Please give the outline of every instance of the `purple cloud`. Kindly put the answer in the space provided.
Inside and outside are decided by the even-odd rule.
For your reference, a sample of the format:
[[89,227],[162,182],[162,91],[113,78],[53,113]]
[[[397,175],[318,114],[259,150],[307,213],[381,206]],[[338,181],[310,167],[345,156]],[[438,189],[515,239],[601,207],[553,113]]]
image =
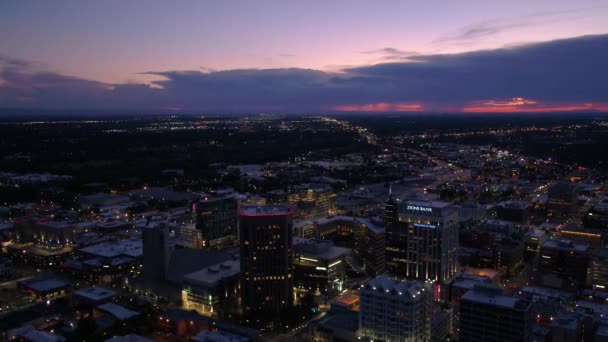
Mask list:
[[[164,79],[150,84],[110,84],[36,70],[29,62],[0,57],[0,107],[70,109],[86,108],[105,109],[141,109],[158,110],[177,107],[185,110],[223,113],[272,111],[287,112],[322,112],[328,108],[349,105],[361,105],[381,103],[422,104],[425,110],[441,110],[465,107],[469,103],[476,101],[520,97],[537,101],[571,103],[608,101],[608,34],[559,40],[500,49],[447,55],[410,55],[407,61],[379,64],[345,69],[338,73],[307,69],[249,69],[222,71],[152,71],[145,74],[160,76]],[[401,53],[404,51],[383,49],[385,53]]]

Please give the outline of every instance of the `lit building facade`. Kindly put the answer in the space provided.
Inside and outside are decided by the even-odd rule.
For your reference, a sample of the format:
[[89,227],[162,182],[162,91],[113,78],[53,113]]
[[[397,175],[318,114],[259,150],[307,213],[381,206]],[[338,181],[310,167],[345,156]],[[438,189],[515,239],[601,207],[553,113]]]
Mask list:
[[414,279],[443,282],[453,277],[458,270],[458,208],[448,202],[430,201],[407,201],[399,204],[399,222],[393,223],[391,239],[387,239],[387,255],[391,256],[391,264],[397,266],[391,270],[396,275]]
[[295,210],[294,215],[295,218],[303,219],[324,218],[333,214],[334,212],[334,201],[335,195],[332,190],[331,187],[318,185],[312,186],[308,185],[304,185],[295,188],[287,196],[287,201],[289,205],[293,206]]
[[386,275],[380,275],[361,287],[360,294],[360,334],[364,337],[371,340],[412,342],[429,340],[429,330],[428,309],[430,305],[430,296],[422,281],[402,281],[391,278]]
[[239,294],[239,284],[240,262],[238,259],[233,259],[222,262],[184,276],[183,282],[182,301],[184,309],[191,310],[195,310],[200,314],[206,316],[223,318],[238,310]]

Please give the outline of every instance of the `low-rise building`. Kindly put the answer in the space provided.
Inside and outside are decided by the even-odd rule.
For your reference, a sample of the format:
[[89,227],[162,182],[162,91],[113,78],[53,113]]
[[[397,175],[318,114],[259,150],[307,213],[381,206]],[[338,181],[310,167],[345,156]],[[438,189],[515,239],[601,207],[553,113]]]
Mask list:
[[237,310],[240,295],[239,290],[240,263],[237,257],[202,269],[184,276],[183,281],[182,301],[184,309],[195,310],[202,315],[212,317],[224,317]]

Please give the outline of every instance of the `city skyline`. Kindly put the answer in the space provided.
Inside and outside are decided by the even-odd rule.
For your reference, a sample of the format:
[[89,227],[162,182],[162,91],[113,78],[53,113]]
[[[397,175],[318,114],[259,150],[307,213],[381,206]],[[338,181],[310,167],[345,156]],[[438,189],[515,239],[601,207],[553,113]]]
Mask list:
[[608,59],[608,8],[599,1],[571,2],[512,2],[504,4],[469,1],[450,4],[427,2],[382,2],[373,6],[365,2],[314,3],[310,5],[270,1],[258,2],[183,2],[176,6],[161,3],[117,2],[91,3],[67,2],[60,5],[26,1],[1,4],[0,38],[3,42],[0,52],[0,108],[143,110],[182,112],[195,111],[222,113],[257,112],[311,113],[330,112],[489,112],[608,111],[608,99],[600,84],[608,77],[603,61]]
[[608,2],[600,0],[519,0],[505,1],[379,0],[288,1],[270,0],[123,0],[81,1],[0,0],[0,341],[160,342],[165,341],[297,342],[526,341],[608,341]]

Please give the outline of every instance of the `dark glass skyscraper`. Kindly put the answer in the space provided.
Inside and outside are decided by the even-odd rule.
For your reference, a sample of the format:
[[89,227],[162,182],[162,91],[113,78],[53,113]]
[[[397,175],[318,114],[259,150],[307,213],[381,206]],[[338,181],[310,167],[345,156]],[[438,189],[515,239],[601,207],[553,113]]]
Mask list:
[[234,246],[237,240],[237,225],[238,203],[235,197],[231,194],[227,195],[214,197],[206,197],[198,201],[193,205],[193,209],[195,218],[197,235],[199,236],[199,247],[208,248],[220,248]]
[[389,193],[389,198],[385,203],[384,220],[386,239],[386,254],[385,258],[386,262],[386,267],[389,272],[396,275],[405,275],[406,265],[407,231],[406,226],[399,221],[399,209],[397,200]]
[[292,306],[293,302],[293,262],[292,239],[292,220],[293,210],[285,206],[264,206],[262,207],[246,207],[241,209],[239,214],[241,276],[241,285],[242,303],[245,314],[251,320],[264,320],[268,314],[275,315]]
[[163,224],[158,224],[160,225],[143,228],[142,239],[143,237],[143,280],[150,282],[164,282],[166,279],[170,255],[169,240],[169,229],[167,225]]

